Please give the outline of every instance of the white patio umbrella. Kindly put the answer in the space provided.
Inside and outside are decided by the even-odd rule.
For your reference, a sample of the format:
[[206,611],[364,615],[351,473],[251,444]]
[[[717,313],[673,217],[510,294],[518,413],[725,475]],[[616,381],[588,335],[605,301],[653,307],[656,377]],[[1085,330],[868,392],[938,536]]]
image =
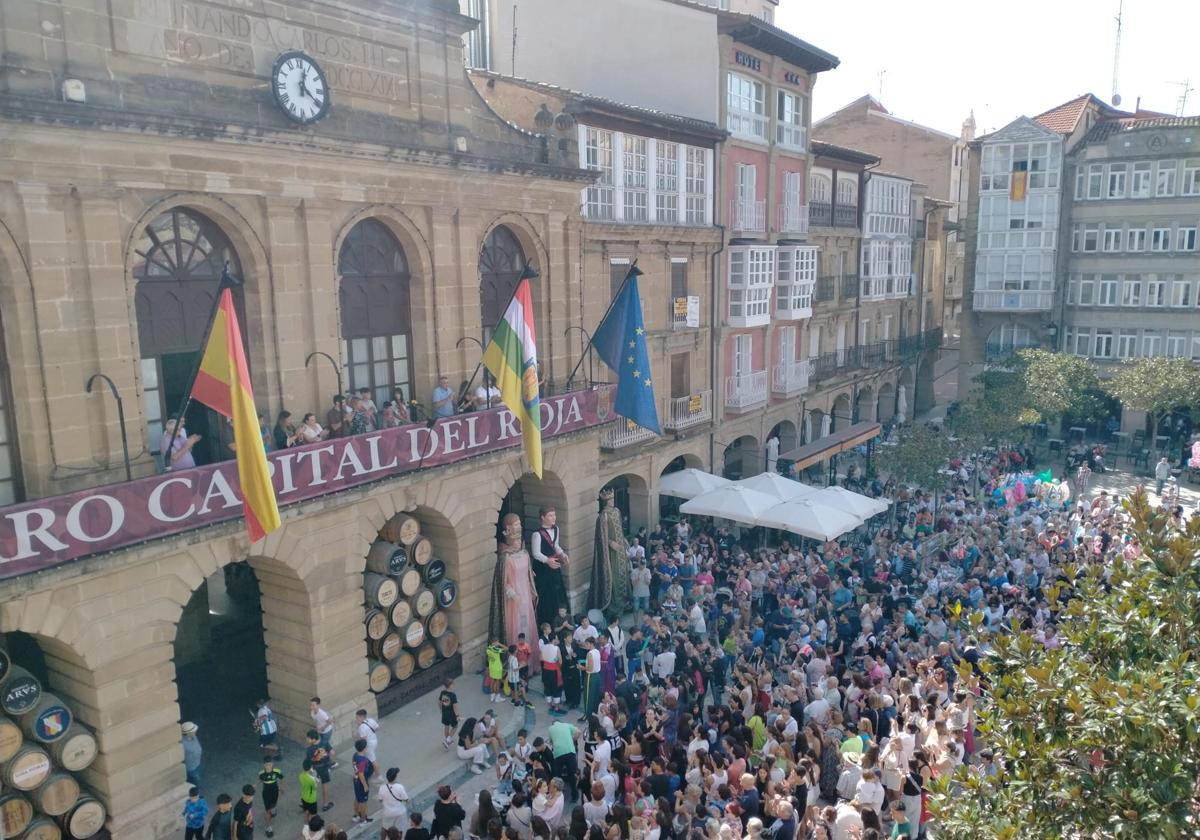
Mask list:
[[764,493],[780,501],[789,501],[793,499],[806,497],[818,493],[818,489],[784,477],[776,473],[764,472],[757,475],[735,482],[735,485]]
[[863,523],[862,519],[848,512],[813,501],[811,497],[781,503],[762,514],[758,521],[760,525],[782,529],[795,534],[825,541],[832,540],[856,528]]
[[896,415],[897,422],[901,424],[905,423],[908,410],[908,404],[906,392],[906,386],[900,385],[898,389],[898,393]]
[[730,480],[695,468],[687,468],[661,477],[658,487],[658,494],[687,499],[691,499],[724,486],[731,484]]
[[833,486],[818,490],[815,495],[811,497],[814,502],[848,512],[864,520],[887,511],[891,504],[885,500],[872,498],[846,489],[842,487]]
[[685,514],[704,515],[725,519],[749,525],[759,524],[759,516],[765,511],[779,504],[779,500],[762,492],[745,488],[734,484],[730,484],[699,496],[682,505],[680,511]]

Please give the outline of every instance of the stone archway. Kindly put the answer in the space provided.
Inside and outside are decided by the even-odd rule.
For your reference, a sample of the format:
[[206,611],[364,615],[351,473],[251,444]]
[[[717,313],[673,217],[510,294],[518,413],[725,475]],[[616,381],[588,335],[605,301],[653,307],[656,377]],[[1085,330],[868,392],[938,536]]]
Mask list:
[[723,473],[724,477],[734,480],[753,476],[763,471],[762,454],[757,438],[751,435],[743,435],[726,446],[723,457],[724,468]]
[[[541,512],[553,508],[556,513],[556,522],[564,548],[569,556],[582,554],[578,547],[570,546],[565,539],[565,535],[570,533],[568,499],[563,482],[556,474],[544,469],[542,479],[538,478],[531,473],[523,473],[511,484],[501,502],[496,518],[496,542],[501,539],[503,519],[511,512],[521,517],[524,545],[528,548],[530,544],[530,537],[539,529]],[[564,582],[570,592],[570,582],[579,569],[570,565],[564,572]],[[539,604],[539,624],[550,619]]]
[[848,427],[852,422],[850,397],[848,393],[842,393],[834,400],[831,411],[831,420],[830,431],[837,431]]
[[896,403],[895,402],[896,393],[895,386],[890,383],[884,383],[879,388],[877,413],[876,415],[878,422],[885,424],[891,421],[895,414]]
[[649,490],[647,482],[642,476],[632,473],[626,473],[615,477],[606,483],[601,489],[613,489],[616,506],[621,512],[627,535],[635,533],[640,527],[651,527]]
[[876,404],[874,390],[869,386],[863,386],[860,390],[855,405],[855,414],[857,422],[871,422],[875,420],[875,416]]
[[935,384],[934,370],[935,364],[933,358],[923,358],[916,371],[912,399],[912,411],[914,415],[926,413],[934,407],[936,395],[934,390]]
[[778,459],[780,454],[792,451],[798,444],[798,438],[796,424],[787,419],[776,424],[768,434],[766,449],[766,470],[770,472],[778,471]]

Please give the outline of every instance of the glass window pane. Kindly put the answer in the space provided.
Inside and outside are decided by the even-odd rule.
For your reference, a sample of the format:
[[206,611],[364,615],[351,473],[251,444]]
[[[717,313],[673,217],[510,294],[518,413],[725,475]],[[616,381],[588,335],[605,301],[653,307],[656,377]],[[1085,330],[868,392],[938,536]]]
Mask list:
[[352,367],[351,386],[354,388],[369,387],[370,368],[368,364],[357,364]]
[[373,398],[376,404],[377,408],[381,410],[383,406],[392,400],[391,388],[386,387],[376,387]]
[[149,448],[152,453],[159,453],[161,445],[161,439],[164,433],[163,424],[159,422],[148,423]]
[[375,360],[388,358],[388,341],[386,336],[376,336],[371,339],[372,357]]
[[393,363],[393,381],[397,384],[408,383],[408,369],[406,360],[398,360]]
[[406,358],[408,354],[408,335],[401,334],[392,336],[393,346],[392,348],[396,358]]
[[147,421],[152,422],[161,420],[161,415],[160,394],[158,390],[148,390],[143,392],[144,411]]
[[364,338],[352,339],[351,345],[352,357],[351,362],[357,362],[365,361],[368,356],[368,341]]
[[16,503],[15,494],[15,486],[14,482],[0,480],[0,506],[6,506]]
[[386,361],[382,362],[376,362],[374,365],[374,380],[375,385],[380,386],[387,384],[389,379],[388,375],[389,365]]
[[141,360],[141,374],[143,387],[147,389],[158,388],[158,371],[157,360],[154,358],[145,358]]

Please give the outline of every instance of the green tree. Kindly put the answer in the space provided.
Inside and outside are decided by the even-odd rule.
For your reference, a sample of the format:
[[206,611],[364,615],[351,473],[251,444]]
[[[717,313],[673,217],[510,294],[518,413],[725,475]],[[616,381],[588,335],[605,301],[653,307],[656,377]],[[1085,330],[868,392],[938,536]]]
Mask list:
[[879,457],[879,470],[900,482],[915,486],[938,495],[948,484],[948,477],[940,472],[946,467],[948,460],[956,454],[956,449],[944,435],[921,424],[913,427],[905,433],[895,446],[882,448]]
[[1125,408],[1144,412],[1149,416],[1151,440],[1156,433],[1162,416],[1179,406],[1200,406],[1200,367],[1188,360],[1179,358],[1144,358],[1122,365],[1104,385],[1105,389],[1122,403]]
[[[1153,508],[1140,488],[1124,505],[1145,553],[1131,560],[1117,559],[1106,582],[1103,567],[1069,568],[1048,592],[1058,617],[1061,648],[1048,651],[1025,632],[997,636],[991,656],[981,663],[988,686],[979,704],[979,736],[994,752],[1002,769],[996,779],[983,778],[971,768],[960,768],[954,779],[938,780],[931,803],[939,840],[1054,838],[1194,838],[1200,836],[1200,517],[1193,517],[1183,530],[1172,529],[1164,512]],[[970,680],[970,668],[962,668],[962,679]]]
[[1022,436],[1022,427],[1036,421],[1037,415],[1026,408],[1026,390],[1020,370],[988,370],[975,377],[971,392],[960,408],[951,425],[957,435],[972,446],[1008,443]]
[[1035,412],[1042,422],[1050,423],[1077,408],[1084,409],[1083,413],[1089,413],[1084,402],[1088,389],[1093,388],[1098,384],[1096,369],[1088,360],[1071,354],[1059,353],[1036,348],[1029,348],[1018,351],[1020,363],[1018,372],[1024,384],[1023,406]]

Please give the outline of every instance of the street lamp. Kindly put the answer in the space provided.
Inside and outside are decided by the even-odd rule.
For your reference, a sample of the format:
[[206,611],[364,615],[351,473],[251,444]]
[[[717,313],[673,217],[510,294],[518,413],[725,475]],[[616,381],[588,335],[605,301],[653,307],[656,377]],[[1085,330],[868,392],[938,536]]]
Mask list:
[[323,351],[314,351],[307,356],[305,360],[305,367],[308,368],[311,361],[315,356],[320,356],[328,360],[330,364],[333,368],[337,379],[338,390],[338,394],[344,394],[343,381],[340,367],[330,354]]
[[90,394],[96,379],[102,379],[108,386],[116,402],[121,436],[124,464],[127,482],[132,481],[130,460],[122,398],[113,381],[106,375],[102,373],[96,373],[91,376],[87,382],[85,388],[86,392]]

